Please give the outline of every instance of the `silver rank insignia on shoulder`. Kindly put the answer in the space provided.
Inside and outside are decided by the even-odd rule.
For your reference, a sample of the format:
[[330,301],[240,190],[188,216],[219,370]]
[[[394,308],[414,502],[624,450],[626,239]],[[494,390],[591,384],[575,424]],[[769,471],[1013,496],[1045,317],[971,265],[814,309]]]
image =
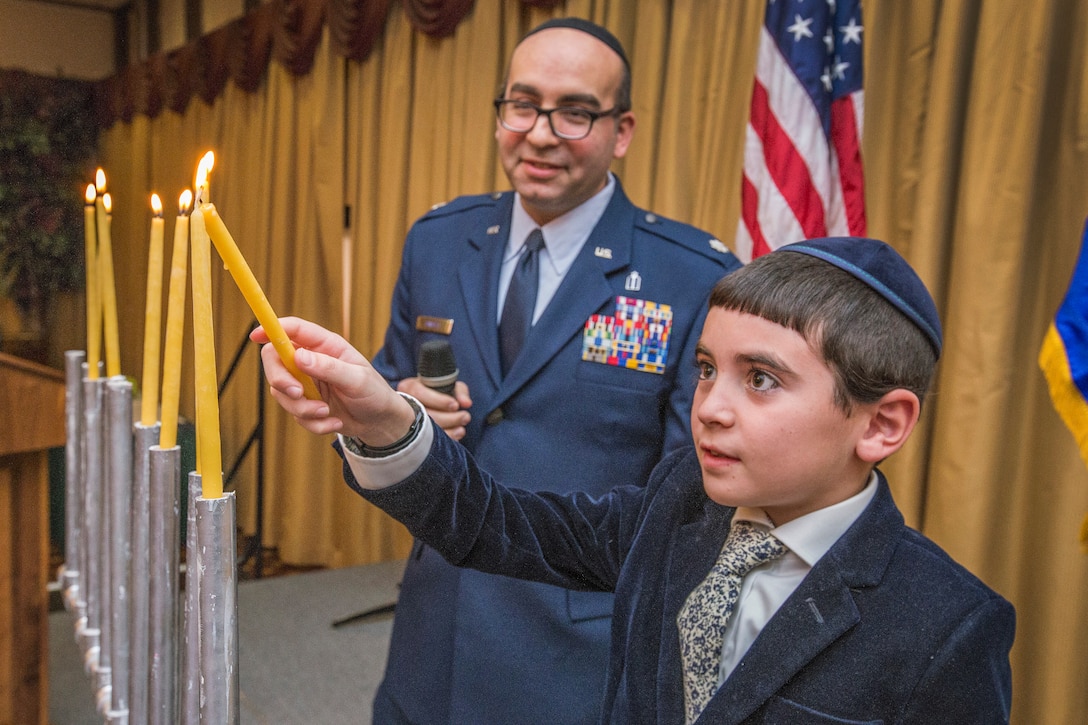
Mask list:
[[612,259],[612,249],[598,246],[596,247],[594,252],[596,257],[606,259]]
[[625,291],[639,291],[641,288],[641,275],[636,271],[632,271],[627,277],[625,281]]
[[487,229],[487,235],[493,235],[498,234],[500,230],[500,225],[493,225]]
[[729,251],[728,247],[722,242],[718,239],[714,238],[709,240],[709,244],[711,248],[719,252],[724,253],[728,253]]

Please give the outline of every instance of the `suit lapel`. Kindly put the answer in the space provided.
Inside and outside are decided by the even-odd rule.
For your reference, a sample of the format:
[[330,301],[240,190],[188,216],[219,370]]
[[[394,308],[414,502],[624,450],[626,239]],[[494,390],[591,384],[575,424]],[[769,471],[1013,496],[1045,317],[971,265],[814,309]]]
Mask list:
[[498,314],[497,301],[499,279],[503,254],[508,240],[512,206],[514,195],[509,193],[503,195],[490,216],[484,218],[484,224],[473,230],[467,240],[469,253],[463,256],[458,267],[458,280],[472,335],[492,385],[497,388],[502,380],[499,356],[497,325]]

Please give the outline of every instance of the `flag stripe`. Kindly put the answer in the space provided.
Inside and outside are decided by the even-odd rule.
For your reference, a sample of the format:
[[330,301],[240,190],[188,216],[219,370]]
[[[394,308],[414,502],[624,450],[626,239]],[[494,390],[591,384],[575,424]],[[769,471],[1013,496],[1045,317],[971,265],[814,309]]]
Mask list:
[[838,160],[840,181],[847,222],[847,233],[851,235],[861,235],[865,233],[866,223],[860,141],[861,136],[854,105],[855,97],[859,97],[862,92],[832,102],[832,143],[835,155]]
[[[749,186],[746,191],[742,188],[742,194],[747,193],[748,199],[742,198],[742,221],[746,218],[755,231],[748,240],[739,236],[736,246],[743,259],[751,259],[760,254],[770,252],[771,248],[763,235],[759,220],[769,218],[778,220],[780,236],[796,242],[804,238],[803,232],[786,199],[771,179],[767,169],[762,140],[750,124],[746,132],[745,171],[741,181]],[[762,240],[759,254],[752,254],[755,239]],[[738,227],[743,232],[746,228],[742,222]]]
[[758,194],[746,175],[742,180],[742,216],[744,227],[748,233],[748,238],[746,246],[749,252],[749,257],[754,258],[771,251],[762,235],[757,219],[756,210],[758,202]]
[[799,222],[805,237],[825,236],[826,232],[823,201],[814,185],[805,161],[768,107],[766,90],[757,81],[754,86],[751,109],[751,124],[759,137],[763,140],[766,168],[776,187],[780,189],[795,217]]

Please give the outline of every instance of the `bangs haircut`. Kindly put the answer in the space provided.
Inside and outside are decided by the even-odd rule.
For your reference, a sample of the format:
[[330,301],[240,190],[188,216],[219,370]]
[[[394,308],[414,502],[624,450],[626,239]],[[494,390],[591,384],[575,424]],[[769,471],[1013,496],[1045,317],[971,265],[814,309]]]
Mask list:
[[914,323],[870,287],[849,273],[817,258],[805,254],[783,252],[764,255],[720,280],[710,294],[709,306],[758,316],[799,333],[832,371],[835,381],[835,404],[849,415],[854,403],[873,403],[892,390],[902,388],[913,392],[922,403],[931,383],[936,364],[936,356],[928,339]]

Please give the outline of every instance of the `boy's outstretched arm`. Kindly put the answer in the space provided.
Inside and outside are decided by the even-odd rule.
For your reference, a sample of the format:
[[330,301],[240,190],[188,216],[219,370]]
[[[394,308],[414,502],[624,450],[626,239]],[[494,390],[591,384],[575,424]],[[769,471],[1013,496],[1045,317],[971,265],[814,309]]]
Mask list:
[[305,429],[316,434],[336,433],[357,438],[374,447],[389,445],[400,439],[410,430],[416,414],[407,401],[394,391],[361,354],[339,335],[310,322],[293,317],[280,319],[285,331],[296,349],[294,361],[300,371],[313,377],[322,400],[311,400],[304,397],[302,387],[283,364],[262,327],[255,328],[249,338],[263,346],[260,353],[273,398]]

